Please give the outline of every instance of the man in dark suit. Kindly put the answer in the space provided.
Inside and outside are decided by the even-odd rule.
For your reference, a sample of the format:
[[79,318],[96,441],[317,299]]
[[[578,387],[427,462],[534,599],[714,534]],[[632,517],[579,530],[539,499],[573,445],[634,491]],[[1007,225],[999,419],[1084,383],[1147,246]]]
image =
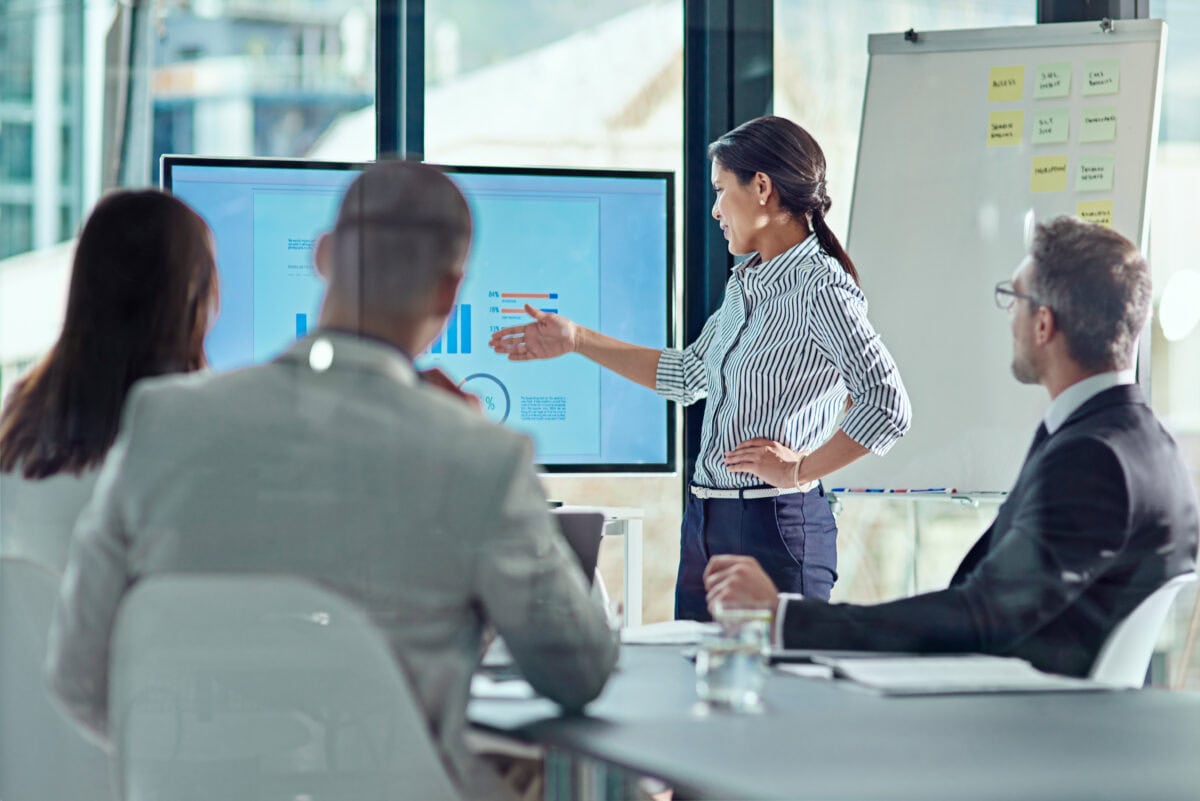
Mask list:
[[1044,385],[1052,400],[1015,483],[992,525],[971,549],[946,589],[877,605],[832,604],[780,594],[752,557],[715,556],[704,575],[710,609],[731,602],[762,604],[776,610],[776,635],[785,647],[942,653],[973,652],[1021,657],[1043,670],[1074,676],[1086,676],[1107,636],[1138,604],[1173,576],[1194,570],[1199,524],[1193,485],[1172,439],[1155,417],[1132,378],[1135,342],[1146,321],[1151,295],[1148,265],[1129,240],[1106,228],[1062,216],[1037,228],[1031,252],[1013,278],[996,286],[996,303],[1010,312],[1013,340],[1012,370],[1019,382]]

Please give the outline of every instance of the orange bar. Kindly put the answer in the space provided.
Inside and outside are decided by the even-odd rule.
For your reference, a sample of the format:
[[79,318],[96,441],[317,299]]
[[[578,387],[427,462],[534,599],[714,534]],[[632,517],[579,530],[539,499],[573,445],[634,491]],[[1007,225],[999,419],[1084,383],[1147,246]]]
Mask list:
[[548,293],[501,293],[501,298],[511,298],[515,299],[519,298],[524,299],[548,299],[552,296]]
[[521,315],[525,314],[524,308],[501,308],[501,314],[512,314]]

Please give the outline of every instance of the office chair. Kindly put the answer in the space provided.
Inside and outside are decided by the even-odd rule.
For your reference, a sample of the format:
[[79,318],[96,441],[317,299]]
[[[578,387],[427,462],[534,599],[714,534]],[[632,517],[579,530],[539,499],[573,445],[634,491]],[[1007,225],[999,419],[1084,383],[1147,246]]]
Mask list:
[[59,577],[52,571],[30,560],[8,557],[0,558],[0,800],[55,801],[70,799],[101,801],[113,798],[108,756],[98,747],[86,741],[52,705],[42,676],[49,628],[58,591]]
[[1094,681],[1115,687],[1143,687],[1153,650],[1166,616],[1177,594],[1182,587],[1198,580],[1195,572],[1174,577],[1141,602],[1109,635],[1092,667],[1089,677]]
[[110,731],[117,757],[118,784],[126,801],[232,798],[268,801],[308,797],[317,801],[358,801],[460,798],[431,739],[429,725],[382,634],[352,602],[300,578],[262,575],[218,576],[194,574],[152,577],[137,584],[119,610],[110,661]]

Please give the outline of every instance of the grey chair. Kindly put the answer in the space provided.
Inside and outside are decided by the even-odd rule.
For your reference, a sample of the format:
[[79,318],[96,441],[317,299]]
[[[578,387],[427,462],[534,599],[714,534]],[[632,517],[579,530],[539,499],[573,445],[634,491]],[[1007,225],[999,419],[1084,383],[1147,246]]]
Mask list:
[[460,798],[434,746],[427,721],[381,632],[355,604],[308,581],[292,577],[253,575],[229,576],[179,575],[153,577],[139,583],[119,609],[110,662],[110,730],[118,762],[118,783],[127,801],[229,798],[267,800],[357,801]]
[[1176,596],[1181,588],[1198,580],[1196,573],[1186,573],[1171,579],[1140,603],[1110,634],[1106,640],[1089,674],[1092,680],[1114,687],[1143,687],[1151,658],[1166,616]]
[[49,629],[58,590],[59,576],[43,566],[22,558],[0,557],[0,799],[7,801],[100,801],[114,798],[107,755],[98,747],[85,740],[52,705],[43,680],[43,666]]

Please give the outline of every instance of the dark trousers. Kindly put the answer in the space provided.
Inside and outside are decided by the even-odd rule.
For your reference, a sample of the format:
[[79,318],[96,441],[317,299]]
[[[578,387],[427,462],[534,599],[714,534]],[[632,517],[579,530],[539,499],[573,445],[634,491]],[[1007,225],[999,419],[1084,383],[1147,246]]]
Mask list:
[[827,601],[837,577],[836,525],[822,486],[811,491],[758,499],[700,499],[689,493],[681,534],[681,556],[676,588],[675,619],[710,620],[702,574],[710,557],[719,554],[735,554],[751,556],[757,560],[781,592],[797,592],[809,597]]

